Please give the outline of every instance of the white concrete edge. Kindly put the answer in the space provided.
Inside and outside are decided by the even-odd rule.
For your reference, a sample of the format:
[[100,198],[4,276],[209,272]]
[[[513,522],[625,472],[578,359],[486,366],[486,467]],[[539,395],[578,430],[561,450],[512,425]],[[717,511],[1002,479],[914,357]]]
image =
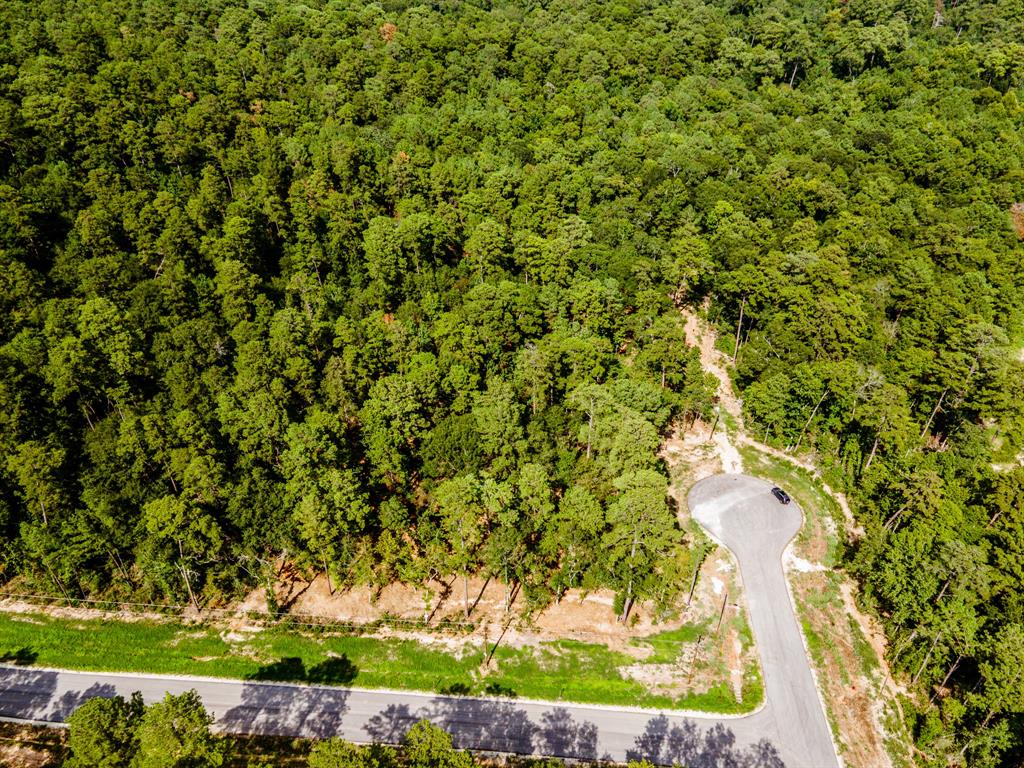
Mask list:
[[70,726],[65,722],[59,721],[50,721],[34,719],[28,719],[16,718],[5,716],[0,716],[0,722],[24,725],[29,725],[39,727],[52,727],[65,729]]
[[349,691],[361,693],[413,697],[428,701],[441,699],[522,704],[541,707],[612,712],[625,712],[648,715],[689,718],[696,720],[741,720],[757,714],[764,705],[744,714],[721,713],[693,710],[642,707],[627,705],[608,705],[568,701],[557,701],[527,698],[491,696],[469,696],[404,689],[382,688],[371,688],[351,686],[314,685],[284,681],[272,681],[192,675],[122,672],[90,670],[76,670],[32,665],[22,666],[0,663],[0,669],[24,671],[50,672],[63,675],[113,677],[132,679],[171,680],[179,682],[198,682],[233,685],[252,685],[335,691]]

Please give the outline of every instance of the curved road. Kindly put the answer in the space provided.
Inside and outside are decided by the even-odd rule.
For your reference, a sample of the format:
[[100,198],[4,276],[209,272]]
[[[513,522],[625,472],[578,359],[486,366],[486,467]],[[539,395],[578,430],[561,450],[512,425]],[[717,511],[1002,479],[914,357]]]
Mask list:
[[765,481],[741,475],[720,475],[698,482],[688,495],[692,513],[714,538],[735,552],[744,584],[752,628],[761,657],[767,704],[752,715],[731,718],[674,712],[515,700],[483,699],[361,689],[153,675],[93,673],[0,666],[0,717],[60,724],[86,698],[141,692],[147,702],[195,687],[220,728],[233,732],[322,737],[338,735],[354,741],[399,741],[411,724],[425,717],[451,732],[457,747],[591,759],[641,759],[696,768],[838,768],[838,762],[791,604],[781,564],[782,551],[801,526],[801,513],[794,503],[785,507],[774,500]]

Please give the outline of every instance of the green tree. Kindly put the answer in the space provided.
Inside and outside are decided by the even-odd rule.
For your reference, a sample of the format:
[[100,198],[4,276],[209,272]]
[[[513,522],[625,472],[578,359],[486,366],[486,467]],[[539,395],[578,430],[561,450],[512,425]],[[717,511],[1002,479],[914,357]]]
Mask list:
[[603,539],[605,566],[622,598],[621,621],[625,620],[634,601],[645,596],[651,584],[659,557],[681,541],[674,517],[667,506],[667,483],[664,477],[649,469],[626,472],[614,481],[618,492],[609,505],[607,512],[609,528]]
[[215,768],[223,763],[223,744],[211,733],[210,726],[214,720],[206,711],[197,693],[193,689],[177,696],[167,694],[163,700],[147,707],[137,729],[139,747],[133,762],[133,768]]
[[393,748],[378,744],[359,746],[338,738],[317,741],[309,755],[308,768],[389,768],[400,764]]
[[474,764],[472,756],[467,752],[453,749],[451,736],[444,731],[425,720],[421,720],[409,730],[403,740],[403,751],[409,768],[471,768]]
[[478,478],[464,475],[442,482],[435,491],[434,496],[441,531],[447,546],[447,567],[463,576],[464,596],[464,611],[467,619],[470,613],[468,578],[478,565],[479,549],[485,538],[486,523],[482,495],[482,487]]
[[144,708],[140,694],[136,693],[127,701],[119,696],[108,698],[97,697],[89,699],[72,713],[68,720],[69,729],[68,746],[72,756],[67,763],[74,768],[127,768],[131,765],[139,746],[136,732],[143,715]]

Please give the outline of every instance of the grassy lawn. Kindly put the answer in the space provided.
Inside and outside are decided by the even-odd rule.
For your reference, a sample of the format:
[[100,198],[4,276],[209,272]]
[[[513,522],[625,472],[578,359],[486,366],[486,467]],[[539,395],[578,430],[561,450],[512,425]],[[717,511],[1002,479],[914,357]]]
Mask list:
[[[748,685],[744,700],[737,704],[725,680],[710,691],[678,698],[652,694],[638,682],[621,677],[617,667],[638,663],[635,658],[600,645],[566,640],[544,644],[539,648],[499,647],[494,656],[497,668],[482,672],[483,647],[468,647],[460,656],[410,640],[382,639],[322,632],[304,632],[272,628],[257,632],[229,633],[207,625],[185,626],[172,622],[57,619],[41,614],[0,614],[0,658],[6,662],[86,670],[201,675],[247,679],[285,680],[469,694],[513,696],[542,699],[738,713],[751,710],[760,702],[760,684]],[[701,627],[685,627],[634,641],[652,646],[654,652],[645,663],[663,663],[676,657],[680,643],[694,640]]]

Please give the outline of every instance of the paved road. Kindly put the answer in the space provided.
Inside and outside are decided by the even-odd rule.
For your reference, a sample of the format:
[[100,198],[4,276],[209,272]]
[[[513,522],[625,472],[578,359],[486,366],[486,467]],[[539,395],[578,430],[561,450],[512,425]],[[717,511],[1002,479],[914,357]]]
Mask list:
[[94,696],[128,695],[138,689],[148,702],[195,687],[221,728],[237,732],[321,737],[339,735],[351,740],[397,742],[413,722],[425,717],[449,731],[459,747],[582,758],[645,759],[664,764],[676,763],[693,768],[836,768],[838,764],[787,593],[781,563],[782,550],[800,526],[800,512],[794,505],[783,507],[774,501],[763,481],[739,475],[721,475],[701,481],[690,491],[690,506],[699,522],[737,555],[765,677],[767,704],[754,714],[739,719],[633,709],[440,696],[429,694],[148,675],[87,673],[0,666],[0,716],[60,723],[83,701]]
[[760,654],[766,694],[766,707],[748,719],[757,721],[760,732],[776,745],[787,767],[834,768],[839,765],[831,734],[809,664],[800,627],[794,614],[781,562],[783,551],[802,525],[802,514],[796,502],[783,506],[770,493],[771,483],[744,475],[717,475],[698,482],[690,491],[688,501],[692,515],[714,538],[732,551],[738,562],[754,638]]

